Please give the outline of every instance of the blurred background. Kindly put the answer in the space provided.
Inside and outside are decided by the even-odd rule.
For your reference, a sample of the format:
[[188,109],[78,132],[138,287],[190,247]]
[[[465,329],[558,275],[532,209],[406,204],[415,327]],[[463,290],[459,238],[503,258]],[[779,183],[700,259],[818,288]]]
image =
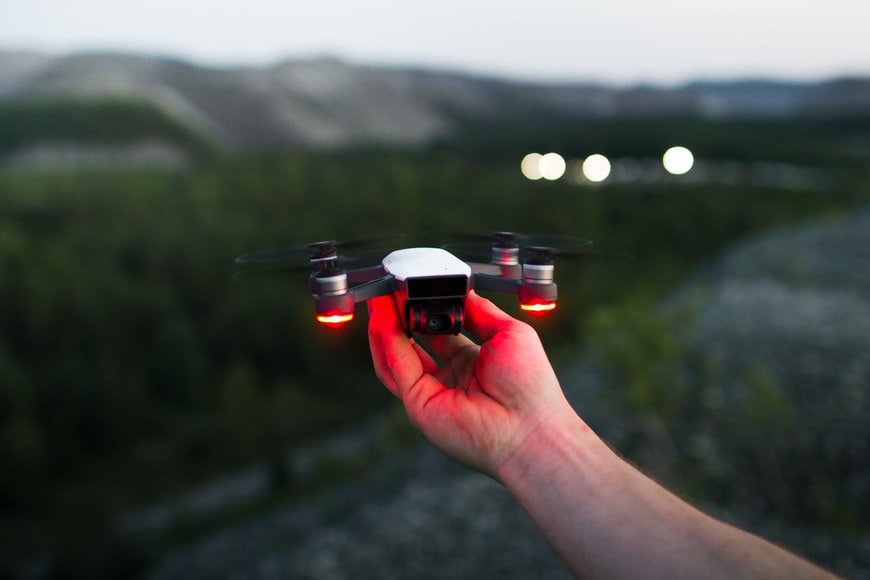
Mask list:
[[870,264],[870,38],[863,29],[870,6],[855,0],[800,5],[776,0],[711,6],[682,1],[585,3],[550,0],[516,8],[448,0],[426,8],[385,0],[355,5],[254,0],[241,4],[154,1],[133,6],[99,0],[34,0],[2,7],[0,26],[0,576],[13,579],[122,578],[570,577],[567,571],[499,484],[449,464],[409,427],[399,406],[372,375],[364,308],[341,330],[318,326],[304,275],[237,280],[236,256],[267,247],[402,234],[395,246],[447,243],[422,233],[508,230],[589,238],[612,258],[557,264],[559,308],[546,318],[523,318],[512,296],[490,296],[508,311],[536,326],[577,411],[619,452],[693,503],[849,577],[870,577]]

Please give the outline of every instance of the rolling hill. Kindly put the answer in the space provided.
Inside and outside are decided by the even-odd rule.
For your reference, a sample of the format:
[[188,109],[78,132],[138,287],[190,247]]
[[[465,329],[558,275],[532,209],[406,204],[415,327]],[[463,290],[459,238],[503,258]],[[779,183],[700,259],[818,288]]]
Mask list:
[[353,64],[333,59],[288,60],[261,67],[214,68],[174,59],[128,54],[92,53],[52,56],[20,52],[0,52],[0,107],[22,102],[58,102],[127,101],[151,104],[191,132],[213,144],[231,150],[298,147],[309,148],[338,148],[357,145],[421,146],[459,133],[470,124],[498,122],[518,118],[601,118],[676,115],[691,115],[705,118],[823,116],[865,113],[870,109],[870,79],[842,79],[806,84],[760,80],[740,80],[732,82],[699,82],[671,88],[649,86],[615,87],[585,83],[543,84],[473,76],[447,71],[402,69]]

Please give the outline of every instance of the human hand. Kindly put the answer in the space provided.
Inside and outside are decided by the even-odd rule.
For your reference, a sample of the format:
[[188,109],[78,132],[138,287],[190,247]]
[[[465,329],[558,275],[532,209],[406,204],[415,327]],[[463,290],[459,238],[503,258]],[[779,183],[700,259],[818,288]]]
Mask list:
[[576,417],[567,402],[537,334],[529,325],[515,319],[472,291],[466,299],[464,328],[482,342],[478,345],[466,336],[438,335],[420,337],[426,348],[405,335],[393,296],[385,296],[369,300],[369,341],[376,374],[388,389],[402,401],[411,422],[420,429],[430,442],[451,458],[498,479],[499,470],[542,425],[564,416]]
[[410,419],[436,447],[452,458],[500,480],[523,507],[576,577],[634,578],[641,577],[692,577],[715,578],[748,577],[831,578],[826,572],[761,539],[717,521],[696,510],[619,458],[576,414],[566,400],[535,331],[471,291],[466,300],[465,328],[482,342],[479,346],[466,336],[423,336],[427,349],[405,335],[393,297],[389,296],[369,300],[369,339],[376,375],[403,403]]

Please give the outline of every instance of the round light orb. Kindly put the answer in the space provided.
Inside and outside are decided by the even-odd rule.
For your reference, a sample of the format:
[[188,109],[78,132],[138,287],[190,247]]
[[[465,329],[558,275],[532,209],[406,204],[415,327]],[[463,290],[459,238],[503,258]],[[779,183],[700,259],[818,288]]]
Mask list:
[[685,147],[680,146],[676,146],[668,149],[664,154],[662,160],[663,165],[666,171],[673,175],[682,175],[690,171],[694,164],[694,157],[691,151]]
[[539,168],[541,175],[544,179],[552,181],[560,179],[565,173],[567,166],[565,159],[558,153],[551,152],[542,156],[539,162]]
[[591,154],[583,161],[582,170],[584,176],[588,181],[596,183],[602,182],[608,178],[611,172],[611,164],[609,160],[606,156],[599,154]]
[[542,155],[538,153],[528,153],[523,159],[521,163],[521,172],[528,180],[538,180],[543,177],[540,168],[540,163]]

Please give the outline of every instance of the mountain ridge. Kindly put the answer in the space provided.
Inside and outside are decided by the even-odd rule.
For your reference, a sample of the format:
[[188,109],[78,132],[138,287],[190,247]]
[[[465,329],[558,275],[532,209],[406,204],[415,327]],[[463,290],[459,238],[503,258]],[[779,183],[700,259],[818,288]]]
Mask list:
[[642,85],[622,88],[592,83],[542,83],[423,68],[403,68],[354,64],[331,58],[280,61],[270,65],[221,67],[205,66],[171,57],[157,57],[128,53],[82,53],[51,57],[37,53],[0,51],[0,102],[41,99],[113,99],[145,101],[156,106],[172,118],[216,144],[231,149],[290,147],[331,148],[370,144],[421,146],[451,135],[469,121],[496,121],[521,116],[607,117],[647,115],[693,115],[718,118],[760,116],[832,115],[870,112],[870,79],[836,79],[815,83],[751,79],[728,81],[699,81],[671,88]]

